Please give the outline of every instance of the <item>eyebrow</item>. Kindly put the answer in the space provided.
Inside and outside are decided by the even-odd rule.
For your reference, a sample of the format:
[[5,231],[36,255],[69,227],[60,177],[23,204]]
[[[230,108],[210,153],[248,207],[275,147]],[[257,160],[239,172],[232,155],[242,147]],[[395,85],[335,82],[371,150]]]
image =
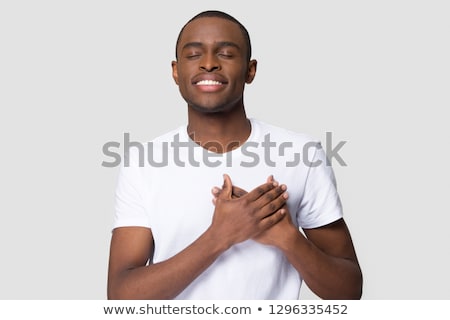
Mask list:
[[[223,42],[219,42],[215,43],[216,46],[220,48],[225,47],[232,47],[236,48],[240,50],[240,48],[236,43],[228,41],[221,41]],[[201,42],[187,42],[182,48],[182,50],[187,49],[185,48],[195,47],[199,48],[204,46],[205,45]]]

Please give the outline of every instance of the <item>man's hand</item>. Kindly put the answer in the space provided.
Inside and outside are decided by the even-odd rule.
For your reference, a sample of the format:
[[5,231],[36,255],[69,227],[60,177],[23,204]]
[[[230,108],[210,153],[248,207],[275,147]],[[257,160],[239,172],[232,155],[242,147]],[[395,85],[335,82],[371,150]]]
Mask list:
[[[293,223],[286,204],[284,204],[279,211],[284,211],[283,217],[270,227],[253,236],[254,240],[266,245],[271,245],[279,248],[305,281],[313,292],[323,299],[360,299],[362,291],[362,276],[361,271],[347,226],[342,218],[325,226],[311,229],[303,229],[306,238]],[[231,197],[238,199],[247,196],[246,190],[233,185]],[[214,187],[212,191],[214,197],[213,203],[217,203],[223,192],[222,188]],[[266,181],[278,185],[271,175]]]
[[244,190],[239,188],[233,187],[230,177],[225,174],[223,187],[216,195],[214,200],[215,206],[213,221],[211,227],[226,243],[228,247],[241,242],[255,237],[272,227],[285,217],[286,213],[286,209],[282,208],[285,204],[287,198],[286,187],[273,181],[269,181],[257,187],[248,193]]
[[[281,214],[282,211],[283,217],[269,227],[259,233],[254,235],[252,239],[260,243],[265,245],[280,246],[282,241],[284,241],[284,237],[288,228],[297,228],[293,223],[291,218],[286,204],[284,203],[282,207],[279,210]],[[247,191],[239,187],[233,185],[231,189],[231,199],[237,199],[243,197],[249,193]],[[213,187],[212,191],[213,197],[213,203],[217,204],[218,199],[220,198],[222,194],[224,189],[217,187]],[[285,191],[287,186],[283,185],[279,186],[278,182],[275,181],[271,175],[267,180],[267,183],[280,188]],[[284,197],[286,200],[288,196],[286,192],[284,193]]]

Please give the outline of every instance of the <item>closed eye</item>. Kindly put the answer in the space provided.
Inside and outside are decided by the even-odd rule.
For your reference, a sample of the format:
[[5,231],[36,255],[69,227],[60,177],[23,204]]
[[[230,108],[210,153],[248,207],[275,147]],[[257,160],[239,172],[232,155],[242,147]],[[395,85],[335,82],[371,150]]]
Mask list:
[[219,53],[218,55],[219,57],[228,58],[232,58],[233,56],[233,54],[229,53]]
[[200,57],[202,55],[199,53],[192,53],[188,54],[185,56],[186,58],[192,60],[190,59],[195,59]]

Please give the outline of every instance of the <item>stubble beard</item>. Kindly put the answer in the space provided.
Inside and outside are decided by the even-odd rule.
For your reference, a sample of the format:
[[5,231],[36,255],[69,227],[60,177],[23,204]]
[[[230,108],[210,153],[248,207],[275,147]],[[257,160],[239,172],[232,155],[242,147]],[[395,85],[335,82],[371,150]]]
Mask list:
[[188,105],[188,107],[200,113],[207,114],[226,113],[231,111],[243,105],[243,96],[242,96],[234,100],[225,101],[216,103],[210,102],[212,103],[197,103],[188,99],[185,99]]

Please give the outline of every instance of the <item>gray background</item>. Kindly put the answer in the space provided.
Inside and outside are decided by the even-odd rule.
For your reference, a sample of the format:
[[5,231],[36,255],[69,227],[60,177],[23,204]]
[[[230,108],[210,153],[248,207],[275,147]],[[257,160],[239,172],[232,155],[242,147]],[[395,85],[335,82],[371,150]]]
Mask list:
[[[117,168],[102,168],[102,145],[109,141],[123,141],[123,132],[129,132],[133,140],[146,141],[185,122],[186,108],[171,77],[170,64],[178,31],[191,16],[206,9],[225,10],[243,22],[251,33],[255,57],[259,62],[256,81],[246,89],[246,105],[249,116],[324,139],[327,131],[333,132],[333,139],[348,141],[341,153],[349,166],[334,165],[346,216],[365,276],[364,299],[449,299],[449,185],[448,113],[450,80],[450,9],[447,1],[280,1],[273,2],[215,1],[162,1],[84,1],[1,1],[0,6],[0,130],[1,136],[0,197],[0,299],[105,299],[106,274]],[[314,295],[305,287],[301,297],[315,299]]]

